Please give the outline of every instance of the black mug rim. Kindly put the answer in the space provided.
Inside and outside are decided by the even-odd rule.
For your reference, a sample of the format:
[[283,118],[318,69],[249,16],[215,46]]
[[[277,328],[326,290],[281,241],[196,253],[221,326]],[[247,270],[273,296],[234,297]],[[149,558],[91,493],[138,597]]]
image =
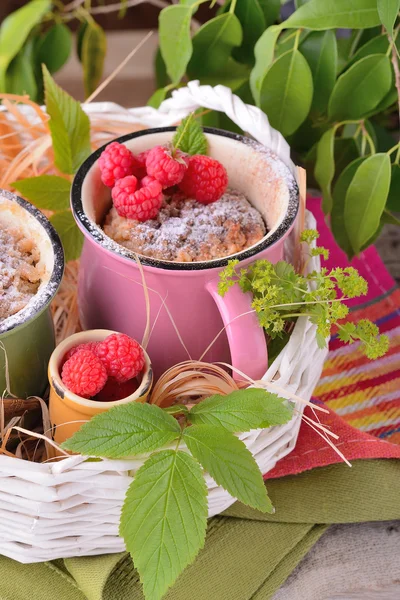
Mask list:
[[[135,138],[158,133],[171,132],[176,130],[175,126],[152,128],[130,133],[112,140],[95,151],[84,161],[74,177],[71,189],[71,208],[76,221],[86,230],[92,241],[121,258],[136,261],[138,256],[142,265],[166,270],[193,271],[225,267],[232,260],[242,261],[252,257],[279,241],[290,228],[295,221],[299,208],[299,191],[296,179],[293,175],[293,185],[289,186],[289,198],[287,210],[284,219],[270,237],[264,238],[255,245],[232,256],[205,261],[198,261],[190,263],[166,261],[140,255],[122,246],[107,236],[97,224],[95,236],[93,230],[93,223],[85,213],[83,207],[81,190],[86,176],[101,154],[110,143],[115,142],[123,143]],[[203,132],[229,138],[247,144],[251,141],[255,147],[266,148],[262,144],[244,136],[216,128],[204,127]],[[275,153],[271,151],[281,162],[285,164]]]
[[[38,301],[35,305],[35,311],[33,315],[29,309],[27,312],[30,303],[16,314],[6,318],[0,325],[0,337],[32,320],[46,308],[50,303],[54,297],[61,283],[64,272],[65,261],[64,256],[64,252],[60,237],[51,223],[43,213],[33,205],[19,196],[7,190],[0,189],[0,196],[4,197],[11,202],[15,202],[34,217],[39,223],[49,237],[52,246],[54,258],[53,268],[50,277],[42,291],[38,293]],[[3,324],[7,325],[7,321],[12,318],[11,325],[4,327]]]

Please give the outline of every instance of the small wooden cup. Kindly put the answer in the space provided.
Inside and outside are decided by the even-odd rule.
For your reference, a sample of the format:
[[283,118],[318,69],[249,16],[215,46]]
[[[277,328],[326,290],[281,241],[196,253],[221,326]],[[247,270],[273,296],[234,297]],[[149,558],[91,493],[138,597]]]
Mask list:
[[66,388],[61,380],[60,369],[63,358],[68,350],[82,343],[103,341],[106,337],[117,332],[101,329],[80,332],[69,337],[59,344],[51,355],[48,367],[48,376],[50,384],[50,395],[49,406],[50,418],[52,425],[55,429],[54,434],[54,440],[60,444],[70,437],[87,421],[94,416],[108,410],[114,406],[131,402],[145,402],[151,390],[153,378],[152,366],[149,357],[145,351],[145,367],[141,374],[142,380],[137,390],[132,394],[118,401],[102,402],[83,398],[75,394]]

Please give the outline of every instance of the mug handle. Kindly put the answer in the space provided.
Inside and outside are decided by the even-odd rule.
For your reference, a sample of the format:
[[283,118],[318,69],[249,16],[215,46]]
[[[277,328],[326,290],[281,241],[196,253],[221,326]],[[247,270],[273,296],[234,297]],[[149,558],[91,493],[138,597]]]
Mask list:
[[[266,373],[268,366],[267,344],[264,332],[251,305],[251,293],[243,293],[237,284],[228,290],[224,297],[220,296],[218,292],[218,279],[213,279],[206,284],[206,288],[214,300],[219,310],[225,327],[230,349],[232,366],[243,372],[254,380],[260,380]],[[241,375],[233,371],[233,379],[241,379]]]

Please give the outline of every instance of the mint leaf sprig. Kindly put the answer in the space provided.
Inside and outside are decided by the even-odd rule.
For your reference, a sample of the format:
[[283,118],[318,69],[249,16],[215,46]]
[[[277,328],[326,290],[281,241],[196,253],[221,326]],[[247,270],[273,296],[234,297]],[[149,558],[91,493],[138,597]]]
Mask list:
[[[120,533],[139,573],[146,600],[159,600],[204,545],[208,507],[203,469],[210,473],[215,481],[240,501],[263,512],[272,512],[273,508],[256,462],[244,443],[233,434],[286,423],[292,418],[292,408],[287,401],[263,389],[252,388],[233,392],[226,396],[215,395],[188,409],[185,405],[163,409],[155,405],[135,403],[117,406],[93,418],[61,446],[65,449],[94,457],[111,458],[126,458],[147,452],[153,452],[137,472],[127,491],[120,519]],[[190,454],[179,448],[181,441],[186,443]],[[179,423],[172,415],[173,411],[180,415]]]
[[208,150],[208,141],[200,124],[196,119],[193,112],[188,117],[184,118],[178,127],[172,141],[173,151],[180,149],[179,150],[190,155],[201,154],[206,155]]
[[[270,340],[286,339],[288,328],[293,325],[299,316],[308,316],[313,324],[317,325],[316,336],[319,347],[324,348],[334,326],[337,326],[340,339],[346,343],[361,342],[360,348],[368,358],[373,359],[385,355],[389,346],[389,338],[385,335],[379,335],[379,329],[371,321],[363,320],[357,324],[340,322],[348,316],[349,310],[344,301],[367,294],[368,284],[353,267],[328,269],[322,268],[320,272],[314,271],[306,276],[296,273],[292,265],[283,261],[273,264],[265,260],[259,260],[245,269],[237,270],[238,261],[231,261],[220,275],[219,292],[223,297],[233,285],[238,284],[243,292],[251,292],[253,296],[252,306],[257,314],[260,324],[265,330]],[[302,241],[308,243],[317,239],[318,233],[312,230],[303,231]],[[326,248],[311,249],[310,256],[326,255]]]

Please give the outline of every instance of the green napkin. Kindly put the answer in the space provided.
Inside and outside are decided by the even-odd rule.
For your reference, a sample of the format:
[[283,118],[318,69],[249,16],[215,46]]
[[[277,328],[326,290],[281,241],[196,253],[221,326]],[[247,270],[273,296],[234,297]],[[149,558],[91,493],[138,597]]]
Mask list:
[[[206,543],[193,565],[187,568],[164,598],[168,600],[203,600],[208,597],[223,600],[265,600],[271,597],[331,523],[343,523],[400,519],[400,460],[355,460],[352,469],[343,464],[320,468],[301,474],[267,482],[268,491],[276,508],[276,515],[265,515],[237,503],[222,515],[210,520]],[[61,560],[43,564],[23,565],[0,556],[0,600],[117,600],[143,600],[139,578],[127,553]]]

